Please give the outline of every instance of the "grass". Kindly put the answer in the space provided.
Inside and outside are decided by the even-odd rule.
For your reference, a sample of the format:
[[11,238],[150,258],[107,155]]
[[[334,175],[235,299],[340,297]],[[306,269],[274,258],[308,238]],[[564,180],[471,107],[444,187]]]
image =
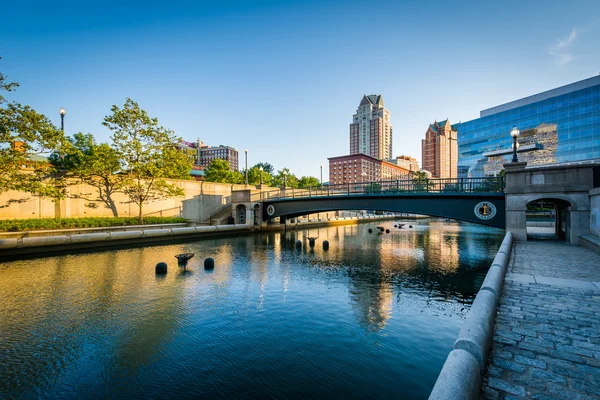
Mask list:
[[[0,231],[9,232],[13,232],[33,230],[47,230],[58,229],[81,228],[106,227],[138,225],[139,223],[137,218],[123,217],[90,217],[86,218],[61,218],[57,219],[53,218],[29,219],[0,220]],[[166,224],[186,222],[186,219],[178,217],[144,217],[144,224]]]

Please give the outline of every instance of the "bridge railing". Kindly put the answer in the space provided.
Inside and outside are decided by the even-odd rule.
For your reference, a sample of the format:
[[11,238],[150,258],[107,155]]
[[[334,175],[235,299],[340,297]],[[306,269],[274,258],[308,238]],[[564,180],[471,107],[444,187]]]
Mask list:
[[504,177],[483,177],[481,178],[459,178],[429,179],[425,178],[370,182],[360,182],[331,185],[323,185],[314,187],[275,189],[273,191],[257,193],[252,200],[262,200],[286,198],[296,198],[329,196],[371,194],[425,193],[464,193],[487,192],[504,192]]

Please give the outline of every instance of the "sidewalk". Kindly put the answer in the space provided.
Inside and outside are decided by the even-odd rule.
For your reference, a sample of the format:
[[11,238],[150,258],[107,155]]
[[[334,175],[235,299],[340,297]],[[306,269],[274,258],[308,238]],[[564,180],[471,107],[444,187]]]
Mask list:
[[543,399],[600,399],[600,255],[592,251],[560,242],[547,241],[543,242],[517,242],[514,247],[498,310],[487,369],[482,388],[482,399],[507,399],[520,398]]

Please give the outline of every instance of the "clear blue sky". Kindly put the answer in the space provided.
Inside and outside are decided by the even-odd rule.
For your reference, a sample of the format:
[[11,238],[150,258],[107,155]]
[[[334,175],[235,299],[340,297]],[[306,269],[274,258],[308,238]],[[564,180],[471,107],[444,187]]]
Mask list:
[[279,169],[287,165],[295,174],[318,176],[321,162],[327,179],[327,157],[348,154],[348,126],[363,94],[381,93],[392,116],[394,155],[406,154],[420,158],[420,141],[429,123],[449,117],[452,123],[477,118],[480,110],[585,78],[600,74],[600,1],[539,1],[463,2],[458,6],[445,1],[241,1],[139,2],[133,1],[63,2],[5,2],[0,8],[2,22],[0,26],[0,70],[22,85],[10,98],[30,105],[59,123],[58,108],[66,107],[66,133],[92,132],[100,142],[108,140],[109,133],[100,123],[113,104],[121,105],[130,96],[164,125],[189,142],[199,137],[210,145],[227,144],[239,149],[243,165],[243,148],[249,148],[249,165],[265,160]]

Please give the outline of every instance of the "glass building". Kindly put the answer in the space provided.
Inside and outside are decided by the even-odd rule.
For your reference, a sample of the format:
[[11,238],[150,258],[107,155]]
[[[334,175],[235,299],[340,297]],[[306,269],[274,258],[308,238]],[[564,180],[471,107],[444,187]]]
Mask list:
[[512,140],[509,133],[514,125],[521,131],[518,147],[519,161],[526,161],[530,164],[547,164],[600,158],[600,75],[491,108],[481,111],[480,118],[452,125],[458,132],[458,165],[459,177],[474,177],[496,175],[502,168],[501,163],[510,161],[512,153]]

